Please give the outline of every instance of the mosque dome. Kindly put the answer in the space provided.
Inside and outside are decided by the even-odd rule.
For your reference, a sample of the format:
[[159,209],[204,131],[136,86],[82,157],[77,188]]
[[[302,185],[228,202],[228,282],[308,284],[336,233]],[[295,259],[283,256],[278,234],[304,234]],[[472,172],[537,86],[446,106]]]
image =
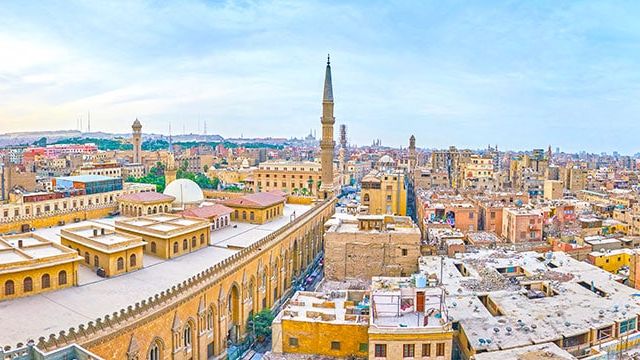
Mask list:
[[166,187],[163,194],[175,197],[174,204],[181,205],[191,205],[198,204],[204,200],[204,195],[201,189],[194,181],[187,179],[177,179],[169,183]]
[[395,162],[392,157],[391,157],[388,155],[384,155],[378,160],[378,164],[394,164]]
[[249,168],[249,163],[247,159],[243,159],[242,164],[241,162],[241,167],[244,168]]

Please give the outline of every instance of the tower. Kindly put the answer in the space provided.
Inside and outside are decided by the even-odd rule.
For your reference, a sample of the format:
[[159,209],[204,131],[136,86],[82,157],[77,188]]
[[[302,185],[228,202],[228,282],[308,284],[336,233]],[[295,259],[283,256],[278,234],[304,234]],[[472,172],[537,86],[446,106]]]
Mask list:
[[320,142],[321,152],[321,166],[322,170],[321,179],[322,182],[320,187],[319,196],[324,199],[330,198],[333,194],[334,190],[333,161],[335,143],[333,139],[333,126],[335,122],[334,113],[334,103],[332,87],[330,60],[328,55],[325,75],[324,88],[322,106],[322,115],[321,119],[322,129],[322,138]]
[[141,152],[141,130],[142,126],[137,117],[132,126],[133,134],[132,133],[133,155],[133,163],[142,163]]
[[346,149],[347,145],[347,136],[346,132],[347,132],[346,126],[345,124],[341,124],[340,127],[340,147]]
[[416,136],[412,135],[409,139],[409,169],[408,169],[410,173],[415,169],[416,165],[416,154],[415,141],[415,137]]

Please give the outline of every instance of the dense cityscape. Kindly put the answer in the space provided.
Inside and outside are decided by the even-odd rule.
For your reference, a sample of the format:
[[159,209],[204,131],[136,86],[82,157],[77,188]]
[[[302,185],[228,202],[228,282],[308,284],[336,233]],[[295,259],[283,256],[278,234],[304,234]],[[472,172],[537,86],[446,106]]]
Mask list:
[[408,133],[406,148],[385,147],[377,138],[368,147],[349,144],[347,123],[338,123],[337,143],[334,139],[334,101],[330,59],[326,62],[322,96],[321,139],[315,138],[315,129],[302,139],[225,139],[213,135],[146,136],[143,120],[132,120],[130,135],[58,134],[53,143],[41,133],[4,137],[13,139],[38,138],[31,143],[5,145],[2,151],[2,204],[0,208],[0,317],[4,358],[165,359],[307,359],[344,358],[395,359],[418,358],[449,359],[605,359],[634,353],[639,342],[640,218],[638,157],[616,154],[567,154],[549,146],[524,152],[503,151],[495,145],[480,149],[420,149],[418,137]]
[[63,2],[0,2],[0,360],[640,360],[640,151],[637,145],[640,80],[640,2],[602,0],[524,2],[501,0],[476,2],[440,1],[141,1],[107,2],[70,0]]

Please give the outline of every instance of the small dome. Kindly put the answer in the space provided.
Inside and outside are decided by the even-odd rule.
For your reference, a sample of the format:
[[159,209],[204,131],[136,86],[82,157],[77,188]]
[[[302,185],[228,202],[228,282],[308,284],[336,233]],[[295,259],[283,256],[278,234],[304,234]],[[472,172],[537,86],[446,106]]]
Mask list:
[[243,159],[241,166],[243,168],[249,168],[249,163],[247,159]]
[[388,155],[383,155],[378,161],[379,164],[391,164],[395,163],[395,162],[392,157],[391,157]]
[[183,204],[197,204],[204,201],[204,195],[201,189],[194,181],[187,179],[176,179],[170,183],[165,189],[163,193],[166,195],[169,195],[175,197],[174,204],[180,205]]

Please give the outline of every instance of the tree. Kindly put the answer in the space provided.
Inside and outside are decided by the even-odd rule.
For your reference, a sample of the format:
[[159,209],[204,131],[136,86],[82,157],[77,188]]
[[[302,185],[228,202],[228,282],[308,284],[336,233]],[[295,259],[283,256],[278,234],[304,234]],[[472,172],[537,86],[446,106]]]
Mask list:
[[207,173],[209,169],[209,165],[206,165],[206,163],[203,167],[203,172],[206,173]]
[[260,341],[265,341],[263,340],[271,335],[272,331],[271,327],[274,317],[270,310],[265,309],[252,316],[249,321],[253,323],[253,327],[255,330],[255,334],[256,338]]
[[143,183],[156,185],[156,192],[163,192],[166,185],[164,175],[164,171],[162,167],[157,167],[153,166],[145,176],[139,178],[135,178],[131,176],[126,179],[127,182]]

